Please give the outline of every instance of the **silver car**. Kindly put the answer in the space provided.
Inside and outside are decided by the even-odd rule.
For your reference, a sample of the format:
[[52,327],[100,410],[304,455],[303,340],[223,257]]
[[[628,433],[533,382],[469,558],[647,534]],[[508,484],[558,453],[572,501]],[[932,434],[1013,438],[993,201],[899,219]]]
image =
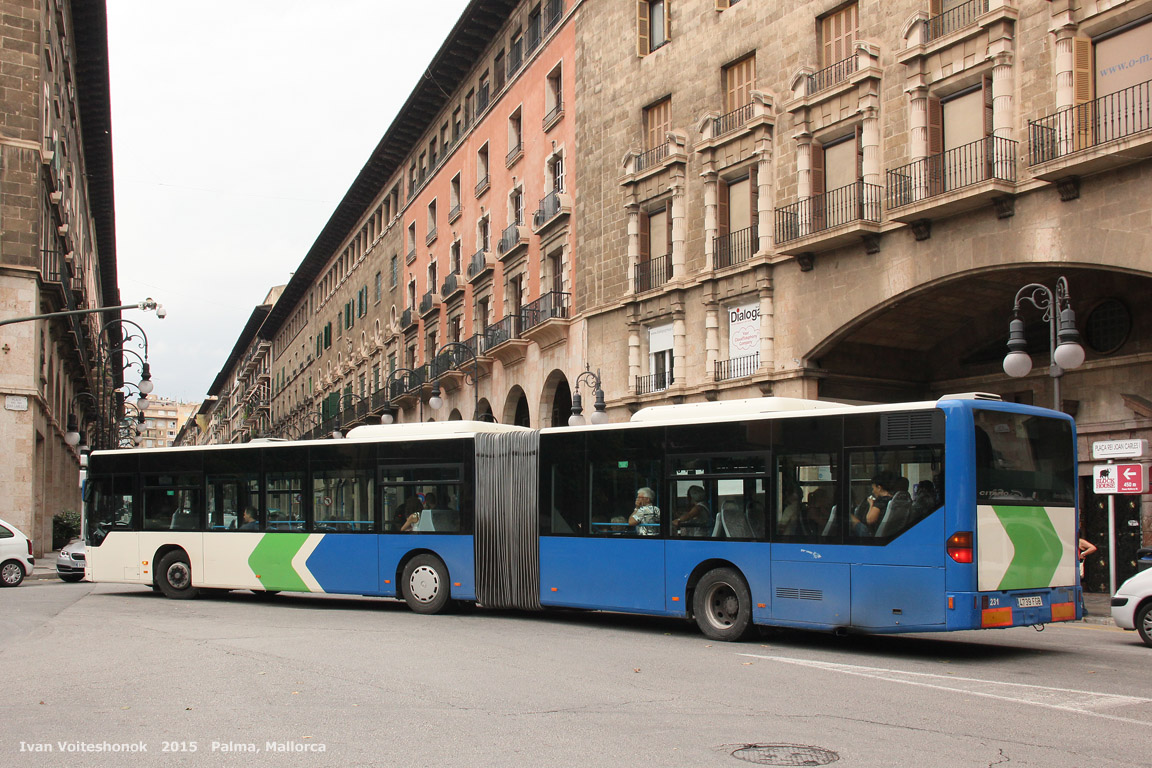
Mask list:
[[62,580],[70,582],[79,582],[85,577],[86,555],[86,548],[83,540],[78,538],[73,540],[60,550],[56,562],[57,573]]

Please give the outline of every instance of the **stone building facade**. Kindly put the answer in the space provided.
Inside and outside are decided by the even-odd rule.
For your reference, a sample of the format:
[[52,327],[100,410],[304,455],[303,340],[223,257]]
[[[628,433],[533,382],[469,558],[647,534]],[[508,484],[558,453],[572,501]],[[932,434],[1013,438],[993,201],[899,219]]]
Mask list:
[[[481,416],[539,427],[564,424],[580,372],[599,372],[611,420],[622,421],[644,405],[778,395],[852,402],[896,402],[978,390],[1064,410],[1078,418],[1083,478],[1089,478],[1091,441],[1152,436],[1152,264],[1149,260],[1152,134],[1152,1],[923,0],[771,3],[754,0],[572,0],[545,3],[478,0],[470,4],[256,334],[271,343],[271,435],[317,435],[385,411],[402,421]],[[1054,292],[1063,276],[1087,357],[1076,369],[1049,376],[1049,322],[1027,299],[1018,308],[1035,367],[1024,379],[1008,379],[1001,367],[1017,292],[1035,282]],[[1152,530],[1147,510],[1131,499],[1116,547],[1130,549]],[[1100,539],[1106,527],[1086,479],[1082,491],[1087,536]],[[443,395],[445,410],[429,410],[433,391]]]
[[[103,3],[72,4],[66,0],[4,0],[0,5],[0,69],[3,73],[0,111],[0,317],[11,318],[120,305],[116,273],[106,22]],[[64,440],[69,413],[90,411],[82,394],[95,390],[101,340],[118,313],[73,315],[0,326],[0,440],[8,449],[0,467],[0,515],[32,537],[37,557],[51,547],[52,517],[61,511],[80,511],[79,456]]]

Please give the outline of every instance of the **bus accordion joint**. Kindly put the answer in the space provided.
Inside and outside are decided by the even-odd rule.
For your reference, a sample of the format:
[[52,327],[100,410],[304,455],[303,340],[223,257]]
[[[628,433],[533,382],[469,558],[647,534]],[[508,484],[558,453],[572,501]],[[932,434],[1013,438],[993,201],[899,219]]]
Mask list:
[[959,563],[970,564],[973,562],[973,536],[971,531],[961,531],[953,534],[949,537],[946,543],[947,554],[955,561]]

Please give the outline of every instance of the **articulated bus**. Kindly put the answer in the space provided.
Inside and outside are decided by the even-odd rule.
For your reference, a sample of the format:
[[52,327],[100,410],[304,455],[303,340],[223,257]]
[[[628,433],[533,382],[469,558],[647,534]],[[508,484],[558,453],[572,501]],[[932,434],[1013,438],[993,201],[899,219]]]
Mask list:
[[931,632],[1034,625],[1080,618],[1074,421],[1064,414],[975,393],[906,405],[856,406],[778,398],[654,407],[638,411],[629,423],[540,429],[464,421],[357,427],[344,440],[271,441],[222,446],[93,452],[85,488],[89,572],[92,581],[144,584],[172,598],[189,598],[206,589],[353,594],[401,598],[416,612],[437,614],[460,602],[528,610],[563,607],[689,618],[713,640],[740,640],[756,625],[867,633]]

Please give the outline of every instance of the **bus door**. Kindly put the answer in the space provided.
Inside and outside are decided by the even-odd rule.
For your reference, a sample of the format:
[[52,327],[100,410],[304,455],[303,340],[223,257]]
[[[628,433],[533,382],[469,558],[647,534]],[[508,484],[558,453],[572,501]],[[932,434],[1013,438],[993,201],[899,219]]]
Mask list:
[[790,623],[838,626],[850,624],[850,567],[842,559],[843,530],[846,518],[838,502],[839,474],[838,452],[826,450],[802,450],[806,435],[798,434],[784,444],[785,450],[777,453],[774,461],[775,479],[771,503],[772,573],[771,615],[773,619]]

